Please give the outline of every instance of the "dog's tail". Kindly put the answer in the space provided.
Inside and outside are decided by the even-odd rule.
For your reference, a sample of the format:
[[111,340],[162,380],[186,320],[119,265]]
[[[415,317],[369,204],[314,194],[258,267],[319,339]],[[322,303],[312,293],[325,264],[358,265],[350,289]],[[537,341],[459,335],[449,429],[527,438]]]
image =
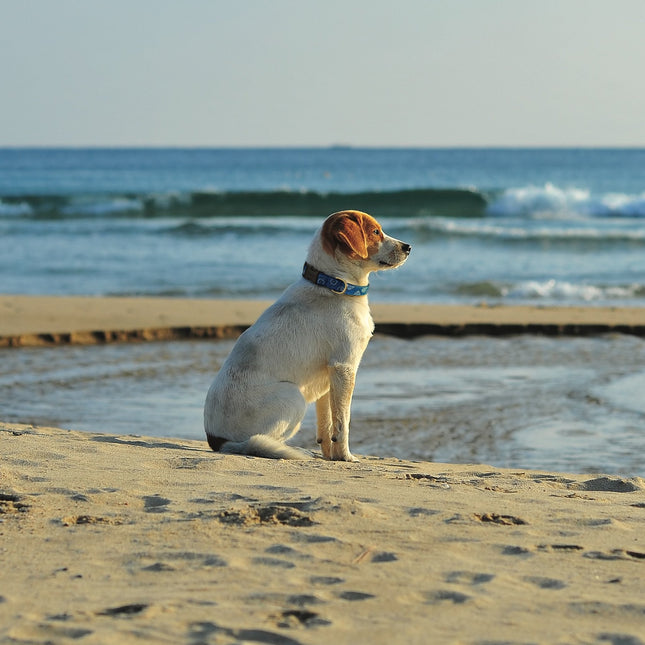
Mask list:
[[227,440],[222,442],[215,448],[210,436],[207,437],[212,448],[222,453],[229,454],[237,454],[277,459],[293,459],[300,460],[311,458],[304,450],[289,446],[269,436],[260,434],[256,434],[243,441],[233,441]]

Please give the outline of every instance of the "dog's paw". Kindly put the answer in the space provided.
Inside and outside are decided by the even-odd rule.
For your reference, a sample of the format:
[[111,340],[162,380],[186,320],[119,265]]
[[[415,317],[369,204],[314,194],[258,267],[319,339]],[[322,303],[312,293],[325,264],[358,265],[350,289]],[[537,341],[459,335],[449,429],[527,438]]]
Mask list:
[[344,452],[346,453],[336,454],[332,455],[331,459],[337,461],[356,462],[360,461],[349,452]]
[[321,444],[321,449],[322,457],[327,460],[331,460],[332,458],[332,450],[330,445],[326,445],[325,443]]

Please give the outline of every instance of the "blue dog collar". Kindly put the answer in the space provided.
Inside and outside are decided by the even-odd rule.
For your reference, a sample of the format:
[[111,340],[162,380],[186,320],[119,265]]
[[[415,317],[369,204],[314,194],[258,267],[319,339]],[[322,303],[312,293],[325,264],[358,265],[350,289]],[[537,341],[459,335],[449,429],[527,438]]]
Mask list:
[[341,279],[330,276],[318,270],[305,262],[303,269],[302,276],[307,280],[315,284],[326,288],[339,295],[358,296],[363,296],[368,293],[369,285],[361,286],[348,283]]

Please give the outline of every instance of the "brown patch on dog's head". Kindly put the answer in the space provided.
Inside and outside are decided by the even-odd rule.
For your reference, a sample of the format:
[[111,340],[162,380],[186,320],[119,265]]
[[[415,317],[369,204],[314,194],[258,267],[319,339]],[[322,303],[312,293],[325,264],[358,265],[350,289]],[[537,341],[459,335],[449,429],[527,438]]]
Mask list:
[[350,210],[334,213],[324,222],[321,233],[323,249],[332,256],[338,248],[350,258],[366,260],[378,249],[383,238],[382,228],[374,218],[363,212]]

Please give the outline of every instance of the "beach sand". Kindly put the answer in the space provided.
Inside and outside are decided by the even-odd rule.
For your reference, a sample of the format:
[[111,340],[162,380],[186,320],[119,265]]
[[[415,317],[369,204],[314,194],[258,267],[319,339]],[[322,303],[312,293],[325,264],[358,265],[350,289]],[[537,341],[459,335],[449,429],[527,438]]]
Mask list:
[[[609,643],[625,645],[645,644],[645,483],[643,479],[417,462],[363,456],[358,464],[311,461],[287,462],[212,453],[205,442],[109,435],[0,422],[0,643],[266,643],[282,645],[325,643]],[[8,347],[33,344],[164,338],[161,330],[208,329],[234,334],[254,319],[263,303],[4,296],[0,300],[0,336]],[[643,310],[555,310],[503,308],[460,308],[447,317],[448,309],[390,306],[373,312],[382,324],[444,324],[464,330],[472,316],[488,325],[509,320],[526,328],[537,319],[566,333],[576,325],[643,326]]]
[[[115,341],[150,340],[167,340],[181,338],[234,337],[254,322],[270,301],[113,297],[0,295],[0,348],[68,343],[87,344]],[[533,333],[558,334],[590,334],[617,332],[645,336],[645,308],[488,306],[483,303],[479,306],[411,304],[371,304],[377,331],[402,336],[429,334],[459,335],[472,333],[499,334]]]
[[104,435],[0,423],[0,642],[15,643],[349,643],[645,643],[645,480],[510,470],[487,467],[422,463],[364,457],[356,464],[311,461],[289,462],[211,453],[204,442]]

